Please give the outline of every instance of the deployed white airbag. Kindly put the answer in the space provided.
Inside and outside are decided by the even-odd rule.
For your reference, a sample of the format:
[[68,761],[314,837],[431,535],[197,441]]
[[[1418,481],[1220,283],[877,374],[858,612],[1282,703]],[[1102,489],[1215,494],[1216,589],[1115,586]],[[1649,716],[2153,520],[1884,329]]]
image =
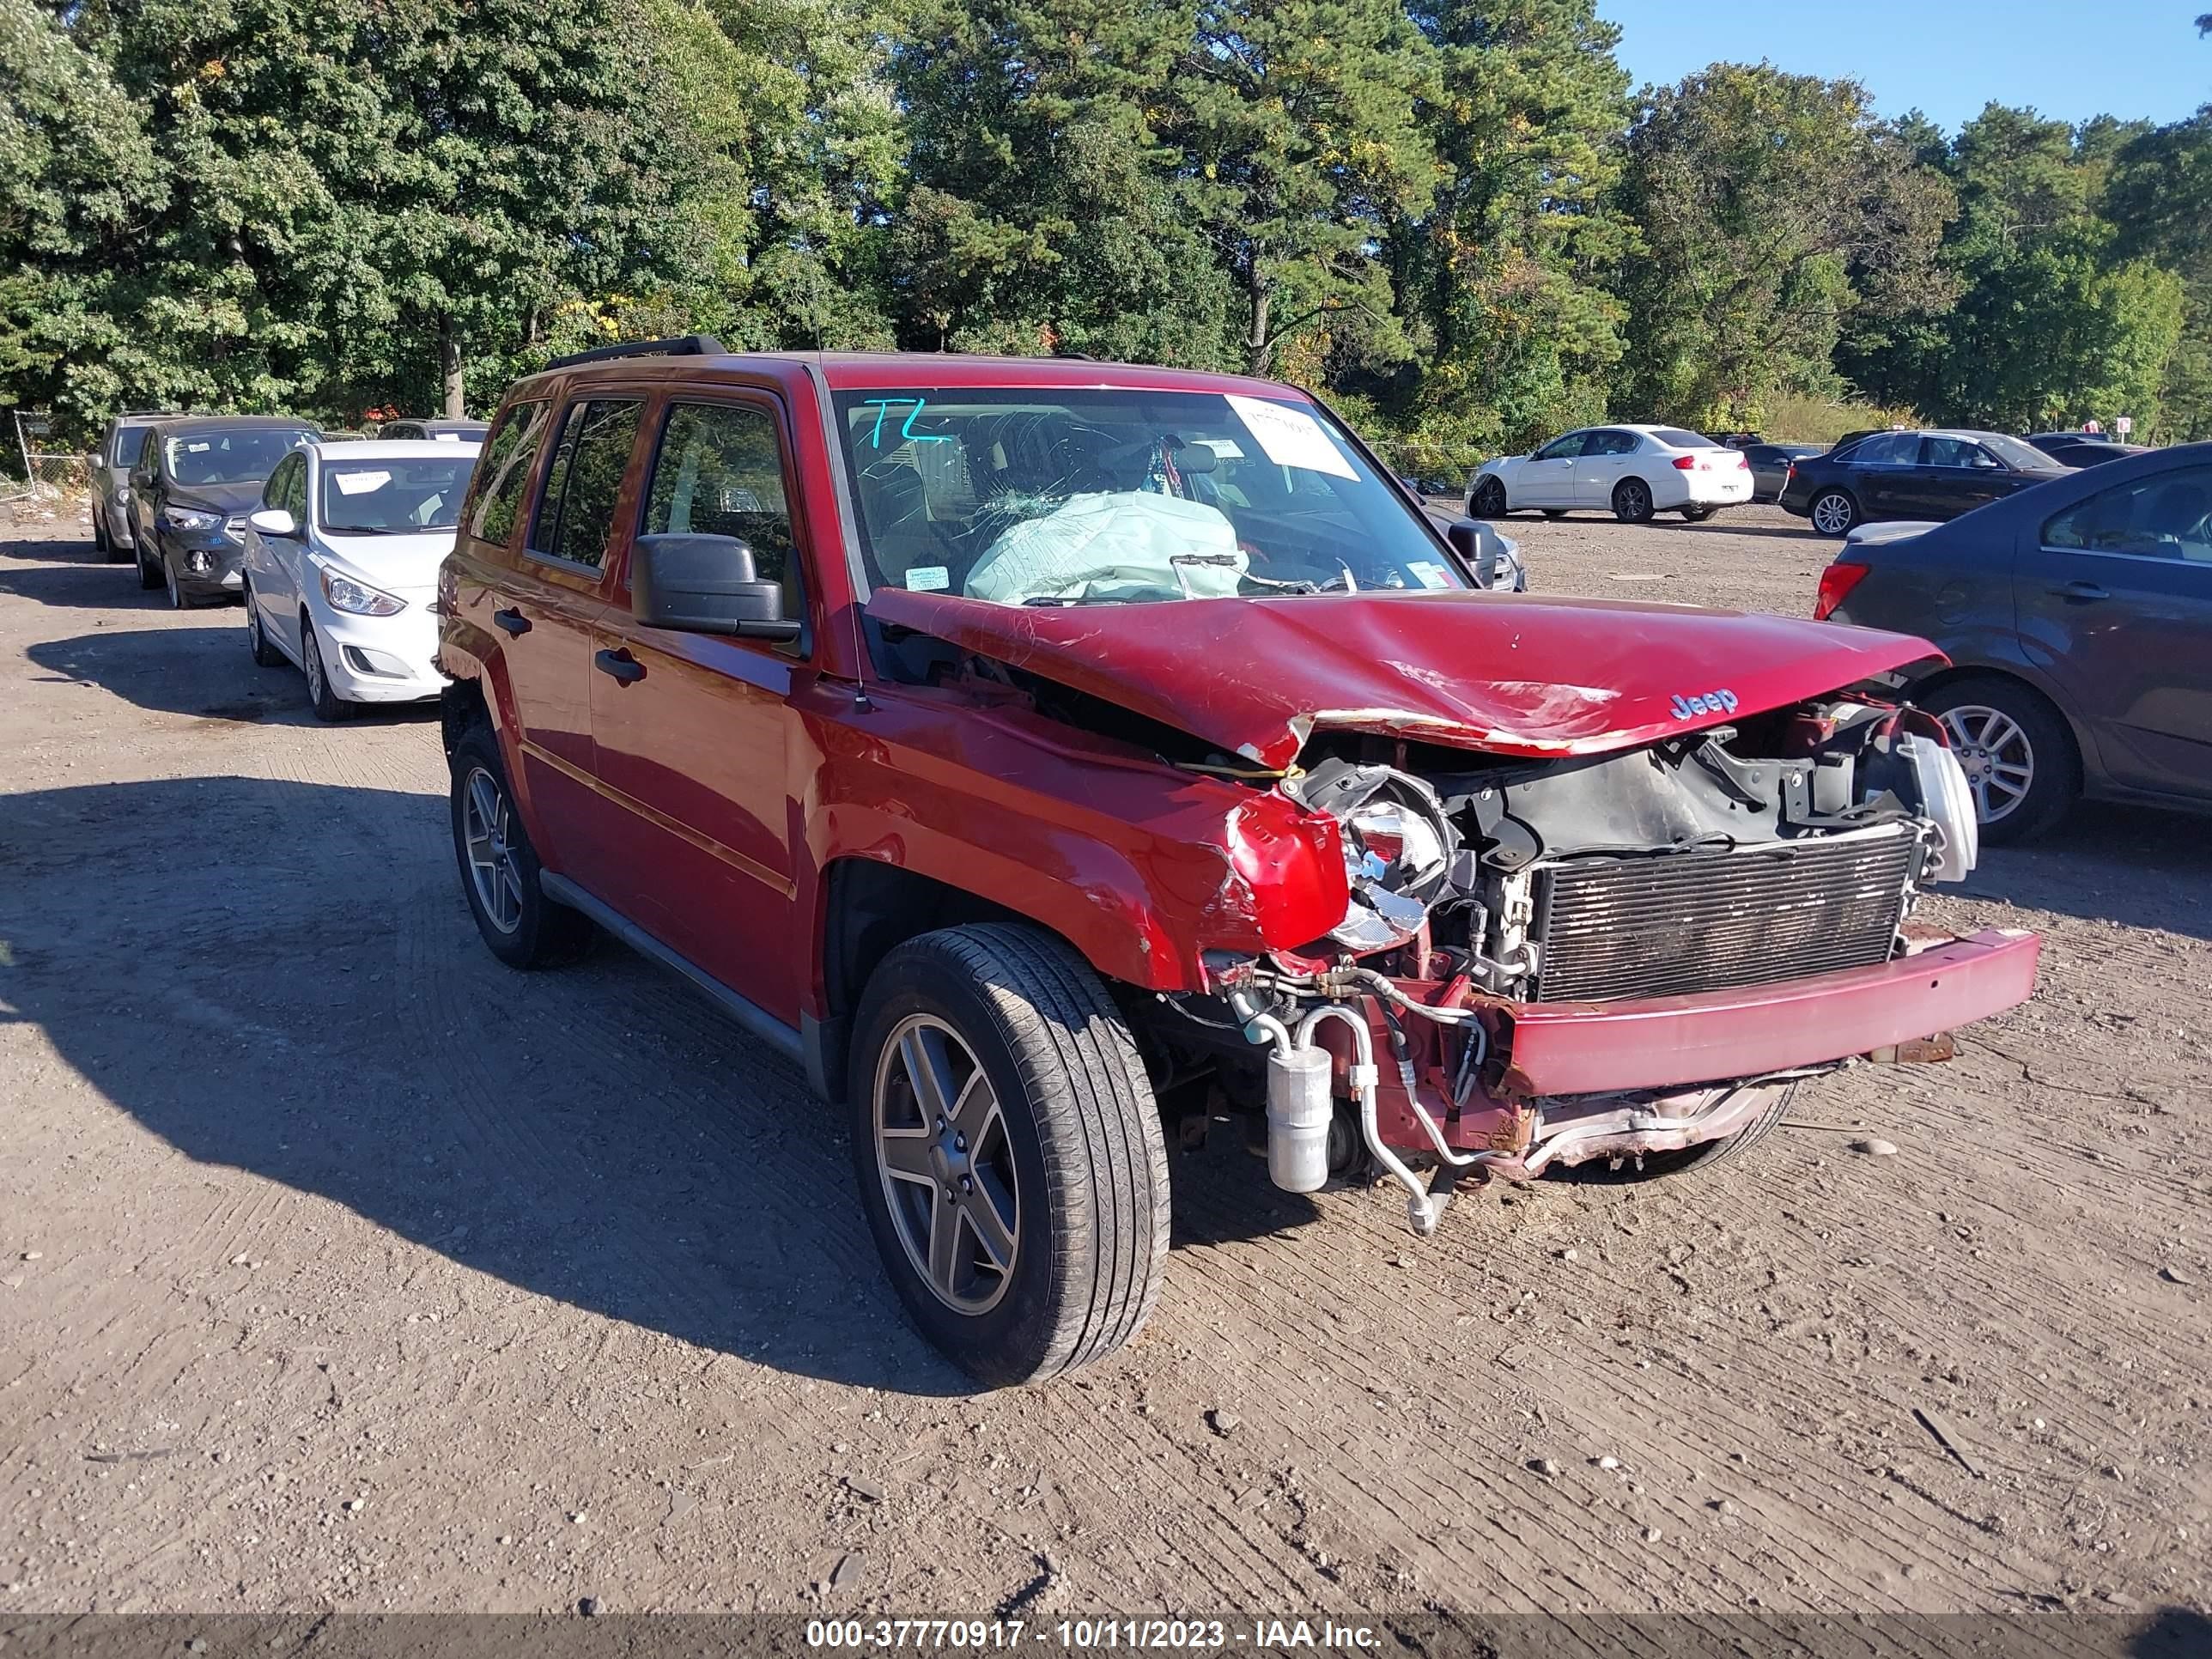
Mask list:
[[1036,598],[1091,599],[1226,597],[1236,593],[1247,564],[1228,517],[1211,505],[1148,491],[1076,494],[1041,516],[1014,525],[997,538],[977,561],[964,586],[968,596],[1012,605]]

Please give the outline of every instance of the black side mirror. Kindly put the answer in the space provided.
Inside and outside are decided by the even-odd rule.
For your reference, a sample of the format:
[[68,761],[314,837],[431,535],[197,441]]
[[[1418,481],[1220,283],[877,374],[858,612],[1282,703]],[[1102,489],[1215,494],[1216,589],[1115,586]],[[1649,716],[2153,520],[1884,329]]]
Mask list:
[[676,630],[781,641],[799,639],[801,623],[784,617],[781,585],[759,580],[751,548],[739,538],[718,535],[670,532],[638,538],[632,546],[629,576],[634,617],[644,625]]
[[1446,540],[1463,558],[1474,572],[1478,584],[1486,590],[1495,580],[1497,562],[1495,550],[1484,535],[1482,525],[1474,519],[1462,517],[1448,525],[1445,532]]

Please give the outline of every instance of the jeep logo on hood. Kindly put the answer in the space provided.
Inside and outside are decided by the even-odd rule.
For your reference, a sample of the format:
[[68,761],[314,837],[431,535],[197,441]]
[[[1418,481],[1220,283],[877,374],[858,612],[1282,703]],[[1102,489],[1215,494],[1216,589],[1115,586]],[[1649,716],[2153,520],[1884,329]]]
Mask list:
[[1676,694],[1672,700],[1672,713],[1676,720],[1687,720],[1696,716],[1717,713],[1734,714],[1739,706],[1739,699],[1731,690],[1722,688],[1701,695],[1689,696]]

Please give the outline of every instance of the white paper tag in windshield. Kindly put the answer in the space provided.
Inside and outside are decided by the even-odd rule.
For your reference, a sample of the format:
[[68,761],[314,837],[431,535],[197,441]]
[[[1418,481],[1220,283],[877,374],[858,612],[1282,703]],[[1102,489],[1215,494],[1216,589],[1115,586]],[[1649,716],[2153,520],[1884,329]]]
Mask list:
[[353,470],[334,471],[332,476],[341,493],[346,496],[370,493],[381,489],[390,483],[392,476],[388,471],[375,471]]
[[943,566],[911,568],[905,574],[905,586],[911,591],[930,592],[945,590],[950,585],[950,568]]
[[1453,585],[1450,574],[1442,564],[1428,561],[1412,561],[1406,568],[1424,588],[1436,590],[1449,588]]
[[1358,477],[1321,423],[1305,410],[1236,394],[1227,394],[1227,401],[1269,459],[1279,466],[1296,467],[1349,479]]
[[460,434],[453,433],[439,433],[432,434],[434,441],[459,443],[461,440]]

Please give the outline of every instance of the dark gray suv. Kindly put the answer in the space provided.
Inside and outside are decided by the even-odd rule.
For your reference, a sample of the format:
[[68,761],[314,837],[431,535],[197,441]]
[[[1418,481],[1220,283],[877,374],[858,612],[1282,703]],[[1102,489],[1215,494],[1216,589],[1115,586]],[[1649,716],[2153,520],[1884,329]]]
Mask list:
[[1944,720],[1974,793],[1987,841],[2021,839],[2049,828],[2082,795],[2212,812],[2212,442],[2138,453],[2047,483],[1942,524],[1892,523],[1857,528],[1821,577],[1815,617],[1921,635],[1942,647],[1951,664],[1921,676],[1912,700]]

